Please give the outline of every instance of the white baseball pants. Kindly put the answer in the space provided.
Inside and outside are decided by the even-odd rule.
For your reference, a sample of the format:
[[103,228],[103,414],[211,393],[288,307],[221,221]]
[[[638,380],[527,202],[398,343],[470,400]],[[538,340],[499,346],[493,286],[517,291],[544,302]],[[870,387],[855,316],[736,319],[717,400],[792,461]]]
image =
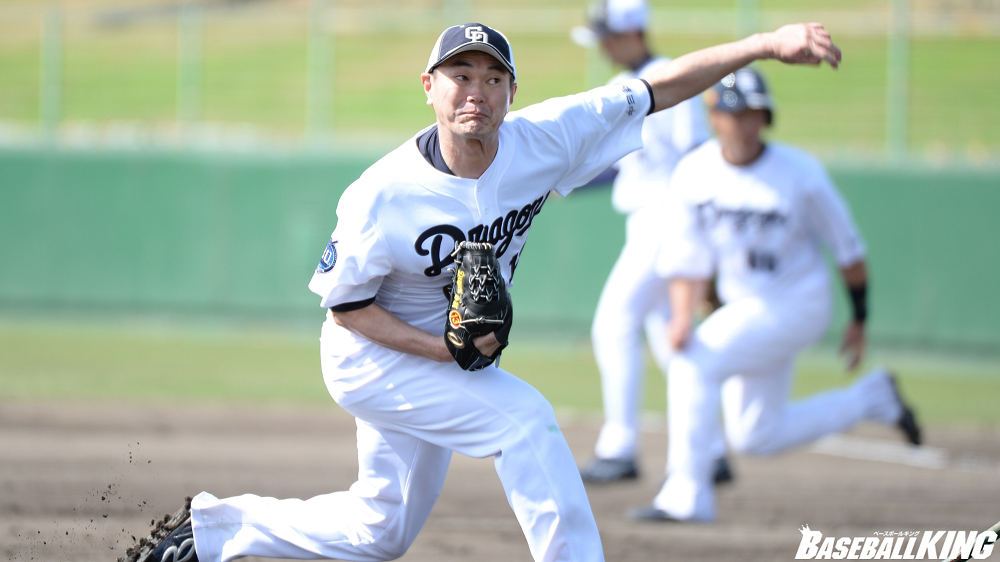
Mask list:
[[[638,453],[639,415],[641,411],[645,370],[644,332],[646,341],[659,368],[665,375],[668,371],[673,352],[667,340],[666,329],[671,316],[667,280],[656,274],[655,263],[662,237],[663,210],[657,205],[649,205],[629,215],[626,225],[626,242],[603,288],[592,326],[592,344],[602,383],[602,395],[605,419],[595,447],[595,456],[604,459],[633,459]],[[717,459],[725,454],[726,446],[720,429],[712,444],[713,455]]]
[[903,412],[885,372],[878,368],[846,388],[823,392],[799,401],[788,402],[795,354],[821,337],[828,324],[830,305],[829,291],[813,291],[814,295],[785,294],[772,301],[750,297],[723,306],[703,322],[695,332],[687,347],[675,357],[668,374],[668,478],[652,505],[682,520],[713,521],[716,515],[712,473],[713,453],[706,445],[719,430],[719,405],[721,401],[728,445],[738,452],[756,455],[770,455],[849,428],[864,420],[895,423]]
[[365,346],[363,353],[336,354],[346,331],[328,320],[324,326],[322,363],[326,383],[336,402],[357,418],[359,477],[350,489],[305,500],[265,498],[251,495],[220,499],[203,492],[192,501],[193,523],[197,554],[201,562],[224,562],[245,556],[303,559],[329,558],[354,561],[382,561],[402,557],[422,528],[441,490],[453,450],[476,458],[492,457],[509,502],[525,534],[531,555],[538,562],[573,561],[602,562],[603,550],[589,502],[572,455],[548,402],[530,385],[494,365],[478,372],[465,372],[453,363],[441,363],[375,346]]
[[596,457],[608,459],[620,459],[636,457],[638,442],[638,416],[641,409],[645,368],[644,331],[654,359],[665,374],[672,354],[666,338],[666,327],[670,318],[670,306],[666,280],[656,275],[654,266],[660,238],[656,233],[659,216],[650,206],[629,215],[626,225],[626,242],[603,288],[593,322],[591,335],[595,358],[601,374],[603,403],[605,419],[595,449]]

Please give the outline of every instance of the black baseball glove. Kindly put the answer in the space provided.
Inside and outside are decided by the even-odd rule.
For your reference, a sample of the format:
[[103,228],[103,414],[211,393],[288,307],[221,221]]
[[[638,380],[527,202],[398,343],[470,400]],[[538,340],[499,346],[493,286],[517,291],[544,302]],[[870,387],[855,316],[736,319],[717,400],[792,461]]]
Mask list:
[[[512,323],[512,302],[500,269],[492,244],[481,242],[463,242],[457,243],[454,253],[455,262],[449,300],[450,304],[446,321],[445,342],[454,359],[464,370],[473,371],[479,370],[493,363],[508,344],[508,337]],[[473,343],[472,338],[494,332],[500,348],[491,358],[479,352]]]

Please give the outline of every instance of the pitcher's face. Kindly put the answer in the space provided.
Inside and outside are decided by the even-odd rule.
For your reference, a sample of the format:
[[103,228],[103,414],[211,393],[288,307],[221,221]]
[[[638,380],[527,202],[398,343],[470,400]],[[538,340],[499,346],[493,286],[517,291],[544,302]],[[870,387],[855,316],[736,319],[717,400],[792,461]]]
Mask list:
[[466,51],[451,57],[436,68],[432,74],[423,73],[422,78],[428,104],[434,107],[439,126],[444,126],[457,135],[464,137],[483,139],[496,134],[513,101],[517,86],[511,74],[496,58],[480,51]]

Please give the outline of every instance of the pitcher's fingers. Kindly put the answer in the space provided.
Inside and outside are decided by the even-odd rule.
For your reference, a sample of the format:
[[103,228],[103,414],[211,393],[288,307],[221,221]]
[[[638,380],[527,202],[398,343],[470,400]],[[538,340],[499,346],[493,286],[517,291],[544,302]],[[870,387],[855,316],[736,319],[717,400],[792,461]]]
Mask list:
[[812,36],[811,41],[814,53],[821,57],[821,60],[825,60],[834,68],[838,68],[842,55],[841,51],[833,41],[828,31],[819,23],[810,24]]
[[839,61],[842,54],[840,49],[828,35],[825,37],[816,37],[814,40],[814,45],[821,47],[828,52]]
[[818,44],[813,44],[813,52],[817,57],[817,63],[825,60],[831,67],[835,69],[839,67],[840,57],[840,51],[831,43],[829,47]]
[[815,23],[806,24],[807,32],[816,36],[821,36],[830,37],[829,32],[819,23]]

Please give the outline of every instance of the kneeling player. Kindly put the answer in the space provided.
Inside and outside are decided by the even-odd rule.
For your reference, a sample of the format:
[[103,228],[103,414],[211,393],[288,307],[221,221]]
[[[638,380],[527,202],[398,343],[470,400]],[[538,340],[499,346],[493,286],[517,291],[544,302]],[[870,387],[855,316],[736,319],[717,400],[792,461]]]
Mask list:
[[[705,143],[679,163],[670,186],[683,200],[674,232],[665,242],[657,269],[671,280],[669,289],[673,314],[667,335],[677,352],[668,374],[669,443],[667,480],[651,506],[630,512],[632,519],[713,521],[716,514],[712,479],[714,454],[710,445],[719,428],[719,405],[721,401],[728,445],[738,452],[762,455],[773,454],[849,428],[866,419],[900,426],[910,443],[919,444],[920,434],[910,410],[901,399],[894,378],[883,369],[873,370],[847,388],[820,393],[802,401],[787,401],[796,353],[818,340],[828,328],[832,305],[830,282],[819,246],[827,246],[837,262],[853,302],[853,317],[844,334],[843,349],[849,353],[851,369],[859,363],[865,346],[866,282],[865,246],[842,199],[819,162],[799,149],[762,140],[761,131],[773,121],[771,101],[761,75],[746,67],[729,75],[708,92],[711,122],[718,139]],[[717,290],[724,304],[692,331],[693,310],[714,272],[717,276]]]

